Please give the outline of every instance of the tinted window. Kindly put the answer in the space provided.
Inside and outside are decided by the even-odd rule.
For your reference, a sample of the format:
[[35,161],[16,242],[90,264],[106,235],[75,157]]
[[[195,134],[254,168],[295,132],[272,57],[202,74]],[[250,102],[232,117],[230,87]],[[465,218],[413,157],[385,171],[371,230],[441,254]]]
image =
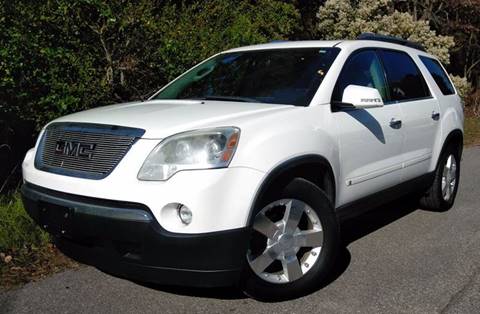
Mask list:
[[199,99],[233,101],[245,101],[295,105],[300,106],[307,106],[313,97],[339,51],[339,48],[303,48],[301,49],[284,49],[249,51],[229,53],[224,53],[204,62],[190,71],[186,73],[155,96],[156,99]]
[[429,92],[423,77],[413,60],[404,52],[388,50],[382,50],[382,59],[387,76],[391,100],[396,101],[401,101],[422,98],[430,96],[430,92]]
[[421,61],[422,61],[434,79],[441,91],[444,95],[448,95],[455,94],[455,91],[447,75],[442,67],[438,61],[424,56],[420,56]]
[[353,55],[348,59],[343,68],[333,92],[332,101],[342,101],[343,93],[344,89],[349,85],[356,85],[375,88],[379,91],[384,101],[387,99],[387,91],[383,69],[376,53],[371,50],[364,50],[353,54]]

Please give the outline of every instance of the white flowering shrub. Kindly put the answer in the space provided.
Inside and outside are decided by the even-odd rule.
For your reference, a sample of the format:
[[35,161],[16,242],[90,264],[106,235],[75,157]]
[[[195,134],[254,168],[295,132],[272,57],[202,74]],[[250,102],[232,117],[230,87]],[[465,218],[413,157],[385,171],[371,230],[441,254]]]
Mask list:
[[472,87],[471,83],[467,81],[465,77],[450,75],[450,77],[459,95],[463,98],[467,96],[471,93],[473,88]]
[[392,0],[361,0],[357,1],[345,0],[327,0],[324,5],[320,7],[317,14],[318,22],[317,26],[320,37],[324,39],[353,39],[363,32],[373,32],[388,35],[397,36],[423,44],[428,52],[434,54],[445,64],[449,64],[449,49],[453,47],[455,43],[452,36],[447,36],[437,35],[435,31],[430,28],[428,21],[421,20],[417,21],[408,13],[400,12],[393,9]]

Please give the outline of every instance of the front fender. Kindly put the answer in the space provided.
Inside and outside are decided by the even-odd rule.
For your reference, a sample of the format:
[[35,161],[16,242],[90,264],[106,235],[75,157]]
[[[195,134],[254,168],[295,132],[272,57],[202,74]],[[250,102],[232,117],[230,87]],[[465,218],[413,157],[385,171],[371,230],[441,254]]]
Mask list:
[[339,169],[339,158],[338,143],[326,130],[334,127],[329,125],[330,122],[323,110],[328,110],[327,106],[318,106],[301,108],[287,112],[281,112],[257,121],[247,127],[243,127],[238,148],[230,167],[250,167],[267,174],[286,162],[304,156],[319,156],[328,162],[332,170],[335,181],[335,186],[339,186],[337,180]]

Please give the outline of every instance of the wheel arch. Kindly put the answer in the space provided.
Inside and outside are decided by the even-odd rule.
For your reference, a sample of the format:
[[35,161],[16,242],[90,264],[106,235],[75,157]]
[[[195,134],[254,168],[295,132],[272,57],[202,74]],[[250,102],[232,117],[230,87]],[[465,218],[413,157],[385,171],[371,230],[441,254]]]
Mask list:
[[294,178],[299,177],[310,181],[325,192],[334,206],[336,194],[336,189],[335,176],[330,162],[324,156],[313,154],[309,154],[292,158],[278,165],[270,171],[262,182],[253,199],[249,212],[247,223],[248,226],[251,226],[254,213],[256,209],[272,196],[274,192],[286,186]]
[[460,157],[461,157],[463,150],[463,141],[464,137],[463,133],[461,129],[454,129],[448,134],[443,142],[443,144],[438,158],[437,159],[436,165],[438,165],[438,162],[441,156],[446,148],[451,145],[457,145],[457,146],[459,150]]

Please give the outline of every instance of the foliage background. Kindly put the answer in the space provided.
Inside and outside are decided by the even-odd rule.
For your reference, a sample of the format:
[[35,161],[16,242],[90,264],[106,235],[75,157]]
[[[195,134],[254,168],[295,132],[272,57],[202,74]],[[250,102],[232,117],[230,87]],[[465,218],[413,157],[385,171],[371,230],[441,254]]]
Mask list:
[[0,192],[17,187],[19,163],[26,149],[32,146],[36,133],[49,120],[65,114],[97,106],[146,98],[176,76],[203,59],[215,53],[232,47],[281,40],[355,38],[360,32],[371,31],[399,36],[421,42],[444,62],[469,104],[479,104],[478,92],[480,68],[480,0],[289,0],[185,0],[181,1],[165,0],[40,0],[0,0]]

